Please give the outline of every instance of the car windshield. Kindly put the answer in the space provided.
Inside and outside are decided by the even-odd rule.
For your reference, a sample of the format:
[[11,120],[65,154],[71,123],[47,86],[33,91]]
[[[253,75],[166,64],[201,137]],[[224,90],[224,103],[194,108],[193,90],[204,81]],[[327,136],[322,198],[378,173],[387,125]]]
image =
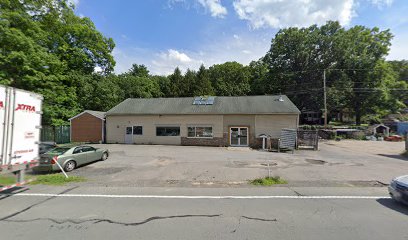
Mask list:
[[56,147],[58,148],[55,148],[47,152],[47,154],[61,155],[68,151],[71,148]]

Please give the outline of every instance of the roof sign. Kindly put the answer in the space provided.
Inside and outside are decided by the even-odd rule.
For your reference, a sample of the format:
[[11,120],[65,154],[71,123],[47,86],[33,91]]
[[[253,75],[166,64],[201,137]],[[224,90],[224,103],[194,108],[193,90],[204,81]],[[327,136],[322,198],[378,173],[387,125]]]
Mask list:
[[195,97],[193,103],[193,105],[213,105],[215,100],[215,97],[214,96],[210,96],[206,97],[200,96],[202,97]]

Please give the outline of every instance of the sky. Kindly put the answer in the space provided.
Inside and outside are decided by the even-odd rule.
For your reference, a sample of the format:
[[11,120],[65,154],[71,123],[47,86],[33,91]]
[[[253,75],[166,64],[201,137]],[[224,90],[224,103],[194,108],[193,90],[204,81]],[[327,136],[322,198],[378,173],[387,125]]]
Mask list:
[[392,60],[408,59],[408,0],[115,0],[71,0],[76,6],[75,10],[76,14],[82,17],[89,17],[95,24],[98,30],[106,36],[114,39],[116,46],[113,53],[116,62],[115,73],[126,72],[134,63],[146,65],[152,74],[165,75],[172,73],[177,66],[183,71],[189,68],[197,70],[202,63],[207,67],[212,65],[232,61],[247,64],[262,57],[269,50],[271,41],[274,36],[281,28],[290,27],[306,27],[313,24],[321,25],[330,20],[336,20],[346,27],[357,25],[372,27],[378,26],[381,30],[390,29],[394,36],[390,53],[387,59]]

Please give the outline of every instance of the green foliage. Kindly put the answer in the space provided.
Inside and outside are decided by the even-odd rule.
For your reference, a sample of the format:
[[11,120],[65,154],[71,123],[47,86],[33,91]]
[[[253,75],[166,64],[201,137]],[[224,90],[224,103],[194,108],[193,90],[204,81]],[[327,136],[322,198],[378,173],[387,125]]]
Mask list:
[[153,79],[149,77],[141,77],[124,74],[117,77],[113,78],[116,79],[114,83],[120,88],[122,92],[121,99],[134,98],[147,98],[158,97],[161,95],[159,83]]
[[127,76],[128,75],[139,77],[148,77],[149,75],[149,71],[145,65],[132,64],[132,65],[131,69],[127,72]]
[[[79,80],[83,78],[82,74],[92,74],[96,66],[101,68],[103,73],[108,73],[112,71],[115,63],[111,54],[114,46],[113,40],[105,37],[97,30],[89,18],[82,18],[75,15],[73,7],[68,5],[66,1],[43,0],[39,1],[29,0],[23,1],[9,0],[0,0],[0,84],[3,84],[39,93],[44,95],[43,124],[57,125],[66,124],[68,119],[83,109],[82,103],[78,101],[76,90]],[[82,73],[76,78],[72,76],[72,70]]]
[[16,177],[6,176],[2,175],[1,177],[0,175],[0,186],[4,186],[11,185],[16,183]]
[[173,97],[177,97],[181,96],[183,77],[183,76],[180,69],[178,67],[173,71],[175,72],[168,77],[170,81],[170,94],[169,96]]
[[392,89],[407,89],[406,82],[399,80],[406,74],[405,63],[387,63],[385,60],[391,44],[392,35],[389,30],[381,31],[377,28],[369,28],[362,26],[357,26],[347,29],[340,26],[338,22],[330,22],[320,27],[314,25],[307,28],[288,28],[280,30],[272,41],[271,48],[261,61],[267,65],[269,77],[264,79],[262,84],[258,83],[252,89],[259,89],[258,85],[264,85],[265,93],[280,93],[288,95],[298,108],[318,111],[323,108],[323,69],[326,69],[326,74],[328,105],[329,112],[341,112],[348,109],[354,113],[357,124],[360,124],[363,116],[380,113],[383,115],[389,113],[396,112],[405,106],[403,101],[408,99],[407,91]]
[[196,75],[196,78],[195,83],[192,89],[193,95],[196,96],[214,95],[214,89],[212,85],[208,70],[203,66],[205,65],[201,65]]
[[287,181],[278,177],[267,177],[263,178],[259,178],[249,181],[250,184],[254,185],[269,186],[279,184],[287,184]]
[[251,75],[249,67],[248,67],[236,62],[225,62],[227,63],[214,65],[209,68],[209,74],[211,81],[213,87],[216,95],[221,96],[240,96],[249,94],[251,89],[250,82]]
[[63,174],[59,173],[56,173],[58,174],[53,174],[41,175],[37,177],[36,178],[34,181],[30,182],[30,184],[36,185],[40,184],[45,185],[54,185],[59,186],[64,185],[68,183],[75,182],[83,182],[87,180],[83,177],[77,176],[69,176],[67,179]]

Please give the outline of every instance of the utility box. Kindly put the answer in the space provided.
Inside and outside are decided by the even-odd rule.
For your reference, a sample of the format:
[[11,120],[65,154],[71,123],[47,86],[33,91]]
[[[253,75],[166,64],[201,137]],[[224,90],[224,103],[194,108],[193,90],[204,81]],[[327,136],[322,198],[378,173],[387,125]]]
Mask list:
[[17,174],[18,178],[18,182],[23,182],[24,171],[37,165],[39,160],[39,147],[41,123],[42,96],[34,93],[18,89],[0,85],[0,119],[1,123],[0,128],[0,162],[1,160],[0,174],[8,173],[12,172]]

